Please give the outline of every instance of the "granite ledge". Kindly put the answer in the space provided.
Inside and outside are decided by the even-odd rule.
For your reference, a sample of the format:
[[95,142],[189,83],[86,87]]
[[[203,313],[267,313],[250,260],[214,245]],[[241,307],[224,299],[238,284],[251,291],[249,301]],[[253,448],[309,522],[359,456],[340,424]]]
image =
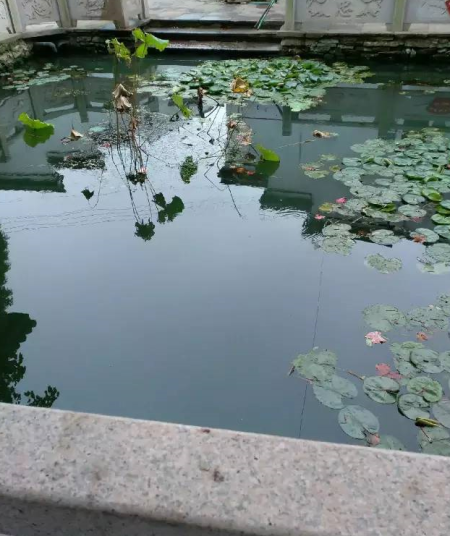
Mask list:
[[442,536],[450,534],[450,459],[438,457],[227,431],[7,405],[0,405],[0,533],[12,536],[78,536],[82,535],[135,536],[199,536],[203,534],[281,536],[407,536]]

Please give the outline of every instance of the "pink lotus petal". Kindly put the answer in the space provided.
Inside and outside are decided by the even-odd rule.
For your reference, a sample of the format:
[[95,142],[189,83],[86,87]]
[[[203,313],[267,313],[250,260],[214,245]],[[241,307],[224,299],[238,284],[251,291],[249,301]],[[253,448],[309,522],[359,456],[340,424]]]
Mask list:
[[341,204],[345,204],[347,202],[347,198],[346,197],[343,197],[336,199],[336,203]]
[[325,216],[324,215],[316,214],[315,217],[316,220],[320,220],[325,219]]
[[380,438],[378,434],[374,434],[366,433],[366,439],[369,446],[373,446],[373,447],[377,446],[380,442]]
[[423,332],[418,332],[416,336],[417,340],[421,341],[425,341],[429,338],[427,334]]
[[386,340],[379,331],[374,331],[376,332],[371,332],[365,335],[366,343],[368,346],[372,346],[374,344],[381,344],[387,342],[387,338]]
[[391,368],[388,364],[384,363],[380,363],[375,366],[375,367],[377,371],[378,375],[382,376],[386,376],[390,374],[391,372]]

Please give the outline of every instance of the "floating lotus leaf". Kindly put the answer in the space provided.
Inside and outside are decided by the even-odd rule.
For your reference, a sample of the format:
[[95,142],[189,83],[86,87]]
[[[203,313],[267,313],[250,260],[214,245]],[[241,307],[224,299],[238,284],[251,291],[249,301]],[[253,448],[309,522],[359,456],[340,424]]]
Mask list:
[[399,207],[398,212],[409,218],[421,218],[425,216],[427,211],[416,206],[406,204],[408,205],[403,205]]
[[329,170],[306,170],[305,169],[304,174],[310,178],[315,179],[320,179],[324,178],[329,174]]
[[364,378],[363,390],[371,399],[379,403],[386,404],[396,403],[397,395],[400,390],[400,385],[394,380],[385,376],[374,376]]
[[424,202],[425,202],[425,198],[421,195],[413,194],[409,193],[411,194],[405,194],[402,199],[406,203],[413,205],[418,205]]
[[447,428],[450,428],[450,400],[444,399],[439,402],[433,406],[433,413],[435,417],[441,424]]
[[442,294],[444,295],[439,296],[439,297],[436,303],[437,307],[441,308],[447,316],[450,316],[450,295]]
[[438,353],[430,349],[422,348],[424,349],[416,349],[412,350],[410,358],[411,362],[421,371],[428,373],[439,373],[443,371],[443,367],[440,360]]
[[443,225],[447,226],[450,225],[450,216],[446,216],[438,213],[439,214],[434,214],[431,218],[432,221],[438,225]]
[[343,158],[342,162],[344,166],[351,167],[359,167],[361,164],[361,159],[354,157],[356,158]]
[[442,399],[443,394],[443,390],[439,382],[435,381],[428,377],[424,376],[420,376],[412,379],[408,382],[407,387],[408,392],[422,396],[425,400],[431,403],[435,403]]
[[330,381],[319,383],[314,383],[313,387],[313,391],[317,399],[324,405],[333,409],[341,409],[344,407],[343,398],[355,398],[358,393],[357,389],[353,383],[346,379],[334,375]]
[[445,238],[448,240],[450,240],[450,225],[436,225],[436,226],[433,231],[443,238]]
[[389,179],[381,178],[383,179],[377,179],[374,181],[377,185],[385,187],[390,187],[392,183],[393,182]]
[[418,442],[421,448],[424,449],[424,447],[433,443],[443,441],[450,439],[450,434],[445,428],[437,426],[439,427],[428,427],[420,428],[417,436]]
[[450,211],[450,200],[443,200],[442,202],[441,200],[440,206]]
[[351,405],[344,408],[339,412],[338,421],[343,431],[352,438],[359,439],[365,439],[368,434],[376,434],[379,430],[379,422],[376,416],[366,409],[356,405]]
[[425,228],[417,228],[417,229],[409,234],[413,238],[420,237],[424,237],[425,239],[425,243],[429,243],[430,244],[437,242],[439,239],[439,235],[433,231],[429,229]]
[[442,243],[437,243],[427,247],[425,253],[425,258],[426,262],[437,263],[439,262],[450,263],[450,244]]
[[393,231],[388,230],[384,229],[380,229],[370,233],[369,237],[371,241],[377,244],[382,245],[392,245],[398,242],[401,239],[393,233]]
[[450,272],[450,263],[419,263],[418,266],[419,270],[425,273],[437,275],[441,275],[441,274]]
[[366,264],[371,267],[375,269],[381,273],[386,274],[392,273],[398,271],[402,268],[402,261],[397,258],[392,258],[390,259],[385,257],[380,254],[374,254],[366,256]]
[[327,350],[321,350],[318,348],[314,348],[310,353],[299,355],[296,360],[294,360],[293,365],[299,374],[306,379],[322,382],[331,380],[334,375],[337,361],[337,357],[334,353]]
[[403,394],[398,399],[398,407],[401,413],[411,420],[415,420],[418,418],[429,418],[429,403],[422,397],[418,395],[412,394]]
[[386,332],[397,327],[405,325],[406,321],[405,315],[395,307],[387,305],[374,305],[368,307],[363,310],[364,319],[367,325],[373,329],[379,331]]
[[405,451],[406,449],[402,442],[396,438],[392,436],[388,435],[381,435],[380,438],[380,443],[374,448],[380,449],[397,450],[401,451]]
[[450,372],[450,351],[448,351],[440,354],[439,358],[442,366],[445,371]]
[[421,194],[429,200],[435,202],[439,202],[443,200],[443,197],[441,193],[436,190],[432,188],[423,188]]
[[325,236],[348,236],[351,230],[351,226],[347,224],[339,223],[335,224],[332,224],[327,226],[323,228],[322,234]]
[[354,240],[346,236],[331,236],[324,239],[322,243],[322,248],[325,252],[330,253],[337,253],[343,255],[350,255],[351,250],[355,243]]

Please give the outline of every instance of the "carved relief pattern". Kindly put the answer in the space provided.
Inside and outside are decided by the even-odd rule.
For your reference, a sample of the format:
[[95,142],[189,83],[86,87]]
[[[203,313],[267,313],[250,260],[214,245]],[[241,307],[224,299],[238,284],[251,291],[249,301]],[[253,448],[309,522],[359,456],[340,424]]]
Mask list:
[[446,5],[444,1],[436,0],[422,0],[420,4],[420,12],[426,13],[428,17],[433,18],[435,17],[439,19],[444,16],[448,19],[448,14]]
[[26,20],[33,23],[42,22],[54,21],[57,19],[55,9],[54,0],[22,0],[21,3],[22,10],[25,15]]
[[[306,3],[309,17],[314,18],[319,18],[356,19],[363,18],[376,19],[380,12],[384,0],[306,0]],[[437,2],[440,0],[429,0],[428,1]]]
[[80,6],[84,9],[89,16],[95,16],[99,17],[102,13],[105,8],[106,8],[107,0],[81,0],[79,2]]
[[9,22],[9,17],[7,8],[4,2],[4,0],[0,0],[0,20],[1,20]]

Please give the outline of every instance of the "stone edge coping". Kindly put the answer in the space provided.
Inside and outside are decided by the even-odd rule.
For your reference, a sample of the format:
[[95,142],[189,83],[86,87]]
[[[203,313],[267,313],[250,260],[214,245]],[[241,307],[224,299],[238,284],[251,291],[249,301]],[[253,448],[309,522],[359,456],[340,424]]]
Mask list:
[[[430,536],[450,534],[450,459],[439,457],[228,431],[0,404],[0,532],[14,536],[83,534],[89,519],[89,534],[148,534],[149,526],[157,534],[198,534],[209,531],[261,535],[363,535]],[[95,532],[98,522],[94,515],[110,517],[107,533],[104,527]]]

